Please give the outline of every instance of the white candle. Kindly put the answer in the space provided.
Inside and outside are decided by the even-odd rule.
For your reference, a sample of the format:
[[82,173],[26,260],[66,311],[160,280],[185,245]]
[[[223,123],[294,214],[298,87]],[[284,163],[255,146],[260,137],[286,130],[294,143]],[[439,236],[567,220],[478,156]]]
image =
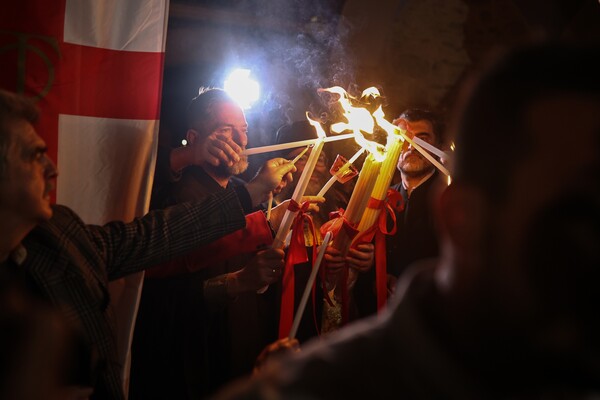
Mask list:
[[424,148],[441,158],[446,158],[449,156],[445,152],[437,148],[425,141],[416,136],[412,138],[414,142]]
[[326,233],[324,238],[310,275],[306,285],[297,310],[294,319],[289,335],[290,340],[291,339],[295,338],[303,314],[310,294],[326,249],[328,245],[332,235],[331,231]]
[[[321,152],[325,143],[325,134],[320,124],[309,119],[311,123],[317,130],[319,137],[311,152],[293,193],[291,199],[300,204],[302,198],[304,194],[317,163]],[[297,212],[297,211],[292,212],[288,209],[285,213],[272,245],[273,248],[283,248],[285,243],[285,239],[290,229]]]
[[278,144],[247,149],[242,152],[242,154],[247,155],[261,154],[263,153],[276,151],[305,146],[317,143],[322,140],[325,142],[331,142],[348,139],[354,138],[354,134],[344,134],[342,135],[330,136],[322,138],[309,139],[301,141]]
[[450,176],[450,172],[438,161],[419,145],[407,135],[403,133],[401,132],[405,139],[406,140],[417,150],[427,159],[443,173],[448,176]]

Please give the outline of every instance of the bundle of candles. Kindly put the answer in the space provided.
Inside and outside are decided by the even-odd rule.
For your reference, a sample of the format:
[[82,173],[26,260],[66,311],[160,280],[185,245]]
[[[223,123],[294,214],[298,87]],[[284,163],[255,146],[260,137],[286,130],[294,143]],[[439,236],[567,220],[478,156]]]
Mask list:
[[[354,138],[361,148],[351,159],[341,165],[320,191],[317,195],[323,197],[336,180],[343,182],[343,177],[352,167],[352,163],[365,151],[369,152],[360,171],[359,177],[342,218],[344,227],[336,231],[333,236],[327,234],[327,241],[345,256],[357,235],[370,229],[376,224],[389,187],[405,140],[410,144],[442,172],[449,177],[449,171],[427,151],[429,151],[441,158],[447,158],[447,154],[416,137],[410,137],[407,131],[387,121],[380,105],[373,114],[363,107],[355,107],[352,103],[353,99],[340,86],[323,90],[339,95],[339,102],[347,122],[340,122],[332,125],[331,130],[336,133],[351,132],[328,137],[319,123],[311,119],[307,113],[307,118],[317,133],[318,138],[245,150],[245,154],[249,155],[298,147],[312,145],[312,150],[294,191],[292,198],[296,203],[300,203],[323,147],[326,142]],[[285,245],[285,241],[297,212],[287,210],[274,240],[273,247],[282,249]],[[387,133],[387,141],[385,146],[373,141],[367,140],[363,133],[373,135],[375,124]],[[348,279],[352,279],[346,270],[341,276],[334,277],[329,283],[330,288],[347,287]],[[363,91],[363,97],[379,97],[379,92],[374,87]],[[307,284],[305,292],[311,288],[314,281],[314,277]],[[297,320],[293,324],[297,329]],[[295,315],[298,320],[302,315]]]

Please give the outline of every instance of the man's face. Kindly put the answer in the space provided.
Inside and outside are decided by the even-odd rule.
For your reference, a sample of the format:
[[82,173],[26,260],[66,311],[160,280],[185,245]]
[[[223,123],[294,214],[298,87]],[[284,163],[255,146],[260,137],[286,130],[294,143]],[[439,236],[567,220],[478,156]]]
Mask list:
[[3,212],[9,212],[21,221],[36,223],[40,221],[49,219],[52,215],[52,210],[50,206],[50,192],[54,189],[54,185],[57,174],[56,165],[46,156],[46,144],[37,134],[31,124],[23,120],[19,120],[9,124],[10,136],[10,143],[7,156],[7,164],[6,175],[0,178],[0,206]]
[[[417,177],[424,176],[432,171],[434,167],[419,151],[414,148],[405,140],[403,147],[397,166],[400,171],[404,174],[411,177]],[[408,126],[411,131],[414,132],[415,136],[433,145],[437,145],[437,139],[431,123],[425,120],[418,120],[420,121],[409,122]]]
[[[207,125],[210,135],[214,135],[234,141],[238,145],[243,149],[246,148],[248,140],[247,136],[248,126],[243,110],[237,104],[231,103],[220,103],[215,105],[214,109],[213,118]],[[240,154],[240,160],[231,166],[223,165],[217,167],[221,175],[226,176],[238,175],[246,170],[248,166],[247,156]]]
[[[497,305],[514,319],[518,315],[524,315],[524,320],[532,320],[534,316],[564,314],[572,316],[574,310],[579,310],[590,304],[596,304],[596,289],[589,286],[598,279],[600,269],[598,250],[600,239],[600,116],[597,111],[600,107],[600,102],[576,96],[563,96],[535,102],[525,115],[525,129],[532,134],[531,152],[516,167],[507,188],[507,202],[490,209],[486,236],[491,238],[488,258],[495,268],[489,268],[495,276],[489,278],[500,291],[496,294]],[[512,145],[520,146],[516,136]]]

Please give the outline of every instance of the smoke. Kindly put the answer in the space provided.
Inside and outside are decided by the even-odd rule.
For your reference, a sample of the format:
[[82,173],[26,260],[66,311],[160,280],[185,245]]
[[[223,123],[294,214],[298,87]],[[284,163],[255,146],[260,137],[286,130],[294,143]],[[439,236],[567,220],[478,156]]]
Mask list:
[[[277,107],[289,122],[305,118],[304,114],[307,110],[317,118],[327,111],[327,104],[318,93],[317,89],[337,85],[347,88],[354,82],[354,57],[348,50],[346,43],[352,28],[341,15],[343,2],[336,0],[302,0],[286,2],[264,0],[246,1],[243,6],[245,12],[252,13],[262,22],[261,29],[256,32],[258,46],[255,55],[255,63],[261,65],[260,69],[268,73],[260,79],[265,83],[264,103],[263,107],[270,111]],[[277,25],[283,23],[289,26]]]

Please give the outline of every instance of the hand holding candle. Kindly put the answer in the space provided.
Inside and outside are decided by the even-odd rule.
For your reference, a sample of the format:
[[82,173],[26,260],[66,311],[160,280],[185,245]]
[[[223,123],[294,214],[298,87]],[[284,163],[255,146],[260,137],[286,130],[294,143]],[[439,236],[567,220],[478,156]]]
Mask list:
[[287,160],[283,158],[275,158],[266,162],[256,175],[249,183],[245,185],[251,198],[253,207],[267,200],[270,192],[278,193],[284,187],[293,180],[292,175],[296,167]]
[[[276,231],[278,231],[282,221],[285,213],[290,203],[290,199],[287,199],[276,206],[272,208],[271,217],[270,221],[272,228]],[[319,212],[319,204],[326,202],[323,197],[313,196],[302,196],[300,203],[308,202],[309,204],[307,212]]]
[[[315,128],[319,137],[319,140],[312,149],[308,159],[296,186],[291,199],[298,203],[300,203],[302,196],[303,196],[309,181],[315,168],[324,145],[324,139],[326,136],[321,126],[318,122],[312,120],[307,116],[310,122]],[[291,227],[294,218],[297,213],[287,210],[283,218],[281,225],[278,230],[272,246],[276,248],[283,248],[285,243],[285,239]]]
[[[271,219],[271,214],[273,199],[273,192],[272,190],[269,194],[267,212],[266,218],[269,220]],[[309,145],[290,162],[290,163],[293,167],[297,161],[305,154],[312,145]]]

